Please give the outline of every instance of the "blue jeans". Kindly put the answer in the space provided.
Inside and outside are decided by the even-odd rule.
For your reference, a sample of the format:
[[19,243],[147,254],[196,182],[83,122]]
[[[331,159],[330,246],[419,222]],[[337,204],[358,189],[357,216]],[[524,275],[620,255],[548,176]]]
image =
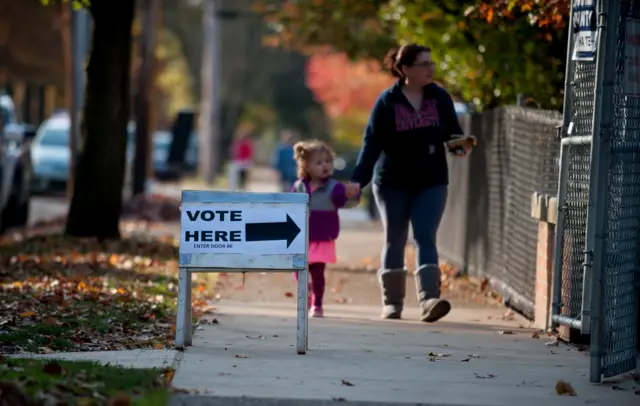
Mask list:
[[387,188],[373,185],[373,191],[379,210],[385,234],[385,243],[382,254],[382,268],[386,270],[396,270],[404,268],[404,254],[408,236],[409,224],[411,224],[415,241],[417,246],[416,265],[417,270],[430,266],[438,265],[438,256],[436,238],[439,225],[446,206],[447,194],[447,186],[443,185],[415,191]]

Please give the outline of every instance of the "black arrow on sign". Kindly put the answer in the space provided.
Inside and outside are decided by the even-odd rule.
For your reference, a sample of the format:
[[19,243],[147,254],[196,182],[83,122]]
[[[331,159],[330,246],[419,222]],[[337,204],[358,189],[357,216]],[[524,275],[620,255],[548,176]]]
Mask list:
[[247,242],[270,241],[287,240],[287,249],[301,231],[297,225],[287,213],[286,221],[282,222],[252,223],[245,223],[245,239]]

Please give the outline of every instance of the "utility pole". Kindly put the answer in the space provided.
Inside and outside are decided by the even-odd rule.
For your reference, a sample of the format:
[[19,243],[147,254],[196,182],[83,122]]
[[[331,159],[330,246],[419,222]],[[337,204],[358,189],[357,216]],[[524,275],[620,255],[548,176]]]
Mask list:
[[199,123],[199,172],[202,178],[208,185],[212,185],[217,175],[218,165],[220,157],[219,147],[220,143],[220,112],[221,82],[220,59],[221,55],[220,48],[220,37],[221,31],[219,27],[218,10],[218,0],[204,0],[203,9],[203,58],[201,70],[201,80],[202,84]]
[[78,113],[78,118],[76,138],[76,154],[78,153],[78,149],[80,134],[80,127],[82,119],[79,114],[82,110],[84,100],[85,82],[84,65],[88,54],[90,39],[92,34],[91,27],[91,17],[89,13],[86,9],[73,10],[73,59],[75,85],[74,99],[75,103],[75,108]]
[[77,87],[74,49],[77,42],[75,39],[74,12],[72,2],[61,5],[62,9],[63,22],[62,29],[62,40],[64,48],[65,80],[66,84],[65,89],[65,98],[70,120],[69,139],[69,148],[70,154],[67,184],[67,196],[70,200],[73,195],[74,187],[76,160],[77,162],[77,144],[78,122],[76,88]]
[[133,172],[132,197],[144,193],[149,170],[150,142],[150,91],[154,75],[154,55],[156,26],[159,4],[159,0],[143,0],[142,9],[143,28],[139,44],[139,53],[141,62],[137,78],[137,94],[135,106],[136,127],[135,146],[135,152]]
[[80,130],[81,119],[80,114],[83,102],[85,81],[83,68],[88,49],[89,38],[91,34],[89,14],[84,10],[74,10],[72,2],[62,5],[64,19],[66,23],[63,29],[64,59],[65,60],[67,105],[70,120],[69,141],[70,158],[69,163],[69,174],[67,184],[67,197],[71,198],[74,190],[75,172],[79,150]]

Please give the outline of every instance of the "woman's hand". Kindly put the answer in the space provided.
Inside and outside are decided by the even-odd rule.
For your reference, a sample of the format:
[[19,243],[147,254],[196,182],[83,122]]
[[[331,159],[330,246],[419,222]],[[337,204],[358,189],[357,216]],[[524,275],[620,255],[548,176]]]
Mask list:
[[469,136],[467,137],[455,137],[446,143],[450,153],[457,157],[466,157],[471,151],[473,147],[478,142],[474,136]]
[[347,199],[351,199],[357,196],[360,192],[360,185],[357,183],[348,182],[345,186],[345,192]]

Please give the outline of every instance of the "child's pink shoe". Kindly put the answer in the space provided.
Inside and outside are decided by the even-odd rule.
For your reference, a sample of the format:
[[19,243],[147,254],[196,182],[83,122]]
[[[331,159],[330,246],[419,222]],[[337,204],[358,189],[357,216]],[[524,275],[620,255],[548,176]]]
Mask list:
[[316,307],[312,307],[310,311],[310,317],[318,318],[322,318],[323,316],[323,309],[321,308]]

